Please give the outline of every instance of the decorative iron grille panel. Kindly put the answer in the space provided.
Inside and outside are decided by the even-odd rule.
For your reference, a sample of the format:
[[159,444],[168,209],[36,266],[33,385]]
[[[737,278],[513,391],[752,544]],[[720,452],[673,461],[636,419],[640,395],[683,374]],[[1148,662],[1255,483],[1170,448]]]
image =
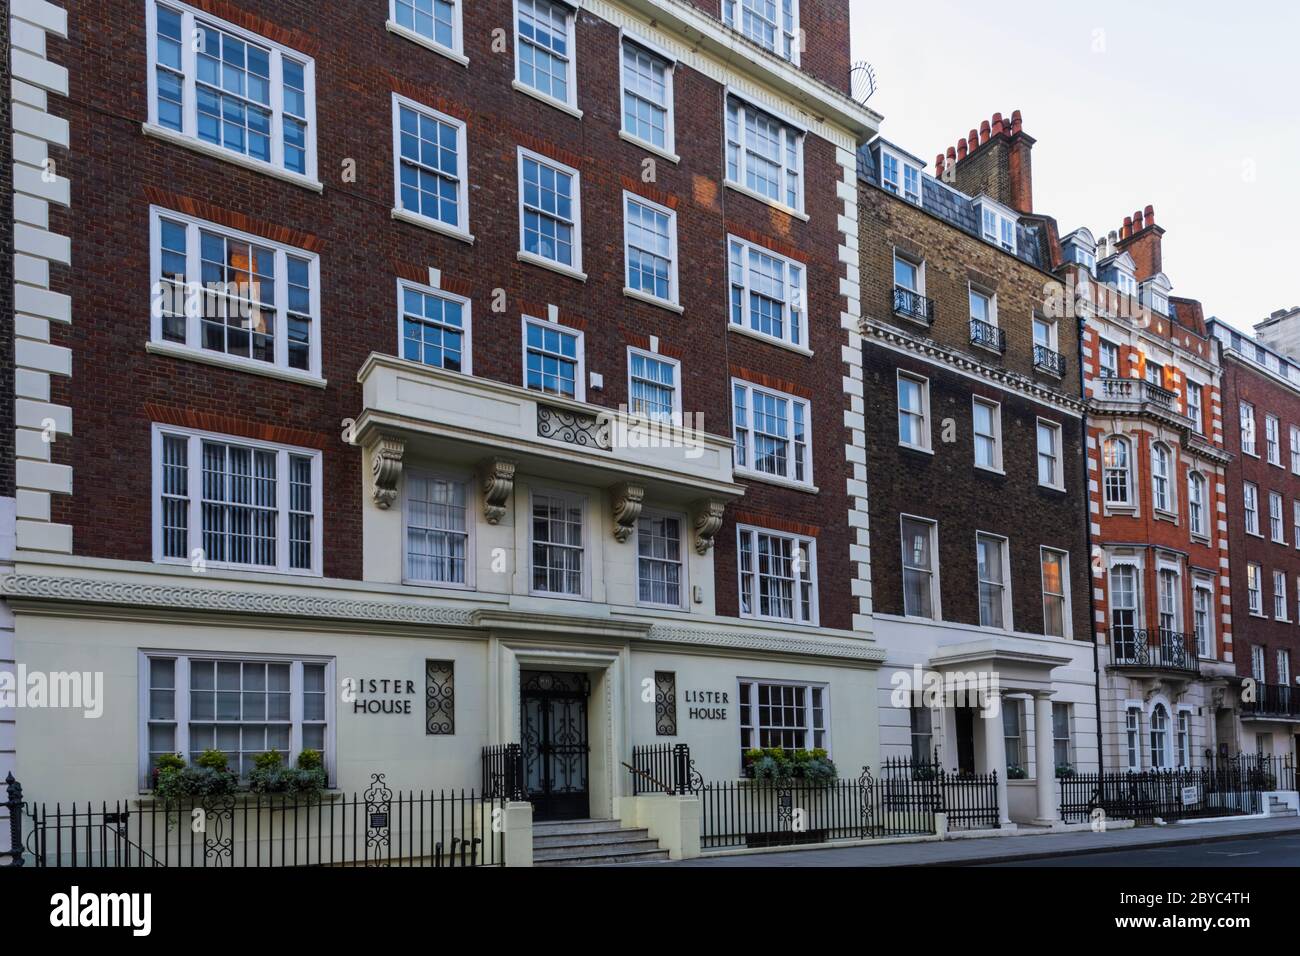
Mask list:
[[455,689],[454,682],[454,662],[446,661],[426,660],[426,735],[450,735],[455,733],[454,710]]
[[537,405],[537,436],[585,447],[607,451],[611,449],[610,427],[607,419],[545,405]]
[[677,732],[676,697],[675,672],[656,671],[655,676],[655,720],[657,736],[676,736]]

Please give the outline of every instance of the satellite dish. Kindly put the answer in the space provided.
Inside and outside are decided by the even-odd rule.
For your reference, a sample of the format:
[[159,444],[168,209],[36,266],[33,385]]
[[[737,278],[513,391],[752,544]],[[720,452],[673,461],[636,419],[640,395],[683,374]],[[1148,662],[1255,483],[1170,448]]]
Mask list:
[[853,100],[863,106],[877,90],[875,70],[867,61],[860,61],[851,68],[851,95]]

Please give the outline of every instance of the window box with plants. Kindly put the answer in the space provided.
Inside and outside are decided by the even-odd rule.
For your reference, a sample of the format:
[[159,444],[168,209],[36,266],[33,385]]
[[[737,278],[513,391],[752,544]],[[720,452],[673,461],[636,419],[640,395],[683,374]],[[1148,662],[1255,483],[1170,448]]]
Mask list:
[[306,802],[320,798],[326,792],[327,778],[321,753],[313,748],[300,753],[294,766],[285,766],[284,755],[274,750],[256,756],[246,787],[242,785],[237,773],[230,768],[227,755],[222,751],[210,749],[201,753],[190,766],[180,754],[163,754],[152,774],[152,793],[155,803],[171,809],[183,803],[197,803],[213,797],[280,794],[292,799]]
[[838,770],[826,751],[822,749],[787,751],[781,748],[749,749],[744,754],[744,768],[745,778],[756,782],[770,782],[783,785],[826,786],[834,783],[838,778]]

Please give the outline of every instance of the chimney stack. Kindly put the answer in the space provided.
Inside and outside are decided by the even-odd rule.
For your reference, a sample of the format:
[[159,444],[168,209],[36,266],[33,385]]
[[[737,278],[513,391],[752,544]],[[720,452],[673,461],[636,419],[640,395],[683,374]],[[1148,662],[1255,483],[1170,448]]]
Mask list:
[[1164,230],[1156,224],[1153,205],[1148,205],[1144,208],[1125,218],[1118,245],[1119,250],[1128,252],[1135,262],[1136,278],[1140,283],[1163,271],[1161,240]]
[[1022,213],[1033,213],[1031,151],[1034,141],[1024,130],[1021,112],[1017,110],[1007,116],[1000,112],[994,113],[990,120],[982,120],[977,128],[973,128],[964,136],[957,138],[955,146],[948,148],[946,164],[936,160],[936,174],[942,176],[945,166],[955,166],[956,186],[972,196],[983,193]]

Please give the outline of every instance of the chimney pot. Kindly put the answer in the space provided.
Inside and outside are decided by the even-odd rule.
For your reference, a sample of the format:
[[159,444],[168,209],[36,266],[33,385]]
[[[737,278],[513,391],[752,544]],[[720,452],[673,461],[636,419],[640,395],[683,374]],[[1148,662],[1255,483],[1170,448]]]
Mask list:
[[985,120],[981,122],[980,129],[980,143],[982,144],[987,142],[990,137],[990,125],[989,121]]
[[935,171],[936,169],[935,176],[942,178],[945,169],[944,160],[944,154],[941,152],[936,155]]
[[1133,223],[1131,216],[1126,216],[1119,236],[1123,239],[1127,239],[1131,235]]
[[1021,111],[1017,109],[1012,113],[1012,132],[1017,134],[1021,132],[1022,128],[1022,118]]
[[1143,212],[1139,211],[1134,213],[1133,219],[1134,223],[1135,232],[1140,232],[1145,228]]
[[1145,217],[1148,227],[1156,225],[1153,206],[1149,204],[1145,208]]
[[947,151],[947,160],[950,167],[956,164],[956,151],[955,147],[949,147]]
[[967,139],[968,143],[968,152],[973,152],[979,147],[979,139],[977,130],[973,128],[969,132]]
[[992,128],[991,132],[994,137],[1002,135],[1003,129],[1003,123],[1002,114],[999,112],[993,115],[992,122]]
[[959,139],[956,145],[956,149],[958,160],[960,161],[966,158],[968,151],[968,145],[966,139]]

